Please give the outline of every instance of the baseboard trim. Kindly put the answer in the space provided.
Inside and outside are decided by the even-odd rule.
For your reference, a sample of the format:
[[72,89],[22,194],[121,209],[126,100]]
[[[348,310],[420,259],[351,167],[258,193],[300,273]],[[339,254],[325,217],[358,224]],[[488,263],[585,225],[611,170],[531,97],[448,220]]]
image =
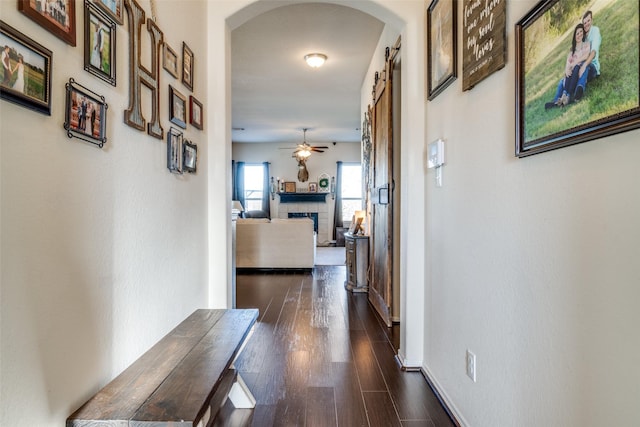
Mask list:
[[399,351],[395,356],[396,363],[400,366],[401,370],[410,372],[415,371],[420,371],[421,369],[421,363],[416,362],[414,363],[409,363]]
[[430,387],[443,407],[454,424],[458,427],[465,427],[469,425],[448,396],[443,390],[435,378],[426,367],[421,367],[420,371]]
[[262,267],[237,267],[236,272],[240,274],[258,274],[281,273],[306,273],[313,272],[313,268],[302,268],[294,267],[296,268]]

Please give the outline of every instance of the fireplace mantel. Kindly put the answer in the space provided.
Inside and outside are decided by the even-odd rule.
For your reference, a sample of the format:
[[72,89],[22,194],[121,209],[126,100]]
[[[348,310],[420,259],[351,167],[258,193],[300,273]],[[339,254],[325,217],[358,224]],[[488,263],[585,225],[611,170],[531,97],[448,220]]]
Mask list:
[[313,202],[326,202],[326,196],[330,193],[277,193],[280,197],[280,203],[290,203]]

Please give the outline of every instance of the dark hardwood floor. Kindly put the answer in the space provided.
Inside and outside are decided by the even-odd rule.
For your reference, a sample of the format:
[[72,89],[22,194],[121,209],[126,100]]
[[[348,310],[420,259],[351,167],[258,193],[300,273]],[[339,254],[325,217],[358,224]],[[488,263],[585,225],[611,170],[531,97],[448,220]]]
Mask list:
[[345,266],[318,266],[311,273],[295,272],[276,272],[237,274],[237,308],[259,308],[260,315],[253,334],[235,365],[257,400],[256,409],[234,409],[228,400],[216,421],[216,426],[436,426],[454,426],[421,373],[401,371],[394,357],[398,342],[398,328],[386,328],[369,306],[366,294],[351,294],[343,288],[346,271]]

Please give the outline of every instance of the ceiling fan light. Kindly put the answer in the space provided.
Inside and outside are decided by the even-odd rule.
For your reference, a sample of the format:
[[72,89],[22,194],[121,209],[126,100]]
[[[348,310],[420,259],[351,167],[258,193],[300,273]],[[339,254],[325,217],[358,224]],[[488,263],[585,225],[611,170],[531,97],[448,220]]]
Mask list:
[[309,150],[302,150],[297,153],[297,156],[304,159],[308,158],[311,154],[311,151]]
[[313,68],[318,68],[322,66],[327,59],[327,56],[323,54],[319,53],[312,53],[311,54],[307,54],[304,58],[308,65]]

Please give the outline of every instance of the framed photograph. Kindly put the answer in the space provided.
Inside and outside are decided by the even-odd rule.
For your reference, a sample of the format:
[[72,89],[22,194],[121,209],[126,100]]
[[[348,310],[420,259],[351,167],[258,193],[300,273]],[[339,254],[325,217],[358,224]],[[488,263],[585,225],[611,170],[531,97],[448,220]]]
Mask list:
[[93,75],[98,77],[116,87],[116,24],[92,3],[85,3],[84,69]]
[[[125,0],[90,0],[99,7],[114,21],[121,26],[123,23],[124,8],[123,1]],[[35,0],[38,1],[43,1],[41,0]]]
[[314,193],[318,192],[318,184],[315,182],[309,182],[308,185],[308,191],[312,193]]
[[287,193],[295,193],[296,191],[296,183],[294,182],[285,182],[284,185],[284,192]]
[[349,234],[356,235],[361,229],[363,218],[361,217],[355,217],[355,214],[352,218],[352,221],[348,230]]
[[454,81],[457,77],[457,43],[456,39],[457,29],[457,21],[456,0],[432,0],[427,12],[427,34],[428,64],[428,100],[432,100]]
[[37,0],[18,0],[18,10],[47,30],[70,45],[75,47],[76,45],[75,0],[59,0],[55,1]]
[[0,98],[44,114],[51,115],[52,52],[5,23],[4,21],[0,21],[0,43],[1,53]]
[[183,58],[182,65],[183,63],[182,76],[182,82],[189,90],[193,91],[194,83],[193,85],[194,79],[193,73],[194,67],[194,55],[193,53],[186,43],[183,42]]
[[193,125],[196,129],[203,130],[203,105],[196,99],[192,96],[190,96],[189,123]]
[[197,146],[190,141],[185,140],[183,144],[183,170],[189,173],[196,173],[197,157]]
[[167,168],[171,173],[182,174],[183,149],[183,133],[172,126],[167,134]]
[[462,64],[462,85],[463,91],[470,90],[477,84],[499,70],[505,67],[507,54],[506,21],[506,13],[507,1],[490,1],[482,2],[478,0],[463,0],[463,27],[462,31],[463,37],[461,41],[463,63]]
[[186,120],[187,108],[186,97],[183,95],[170,85],[169,86],[169,107],[170,121],[180,127],[186,130]]
[[[639,5],[638,1],[613,0],[597,11],[584,10],[579,6],[569,9],[560,0],[543,0],[516,24],[516,156],[522,157],[595,139],[640,127],[640,84]],[[607,43],[599,43],[606,38]]]
[[179,72],[178,65],[178,57],[175,51],[166,43],[164,43],[163,56],[163,68],[170,74],[177,79],[179,77],[178,72]]
[[107,141],[106,134],[106,112],[108,107],[103,96],[99,95],[74,81],[74,79],[70,79],[65,86],[66,90],[66,96],[65,119],[64,127],[67,131],[69,138],[75,137],[99,146],[101,149]]

